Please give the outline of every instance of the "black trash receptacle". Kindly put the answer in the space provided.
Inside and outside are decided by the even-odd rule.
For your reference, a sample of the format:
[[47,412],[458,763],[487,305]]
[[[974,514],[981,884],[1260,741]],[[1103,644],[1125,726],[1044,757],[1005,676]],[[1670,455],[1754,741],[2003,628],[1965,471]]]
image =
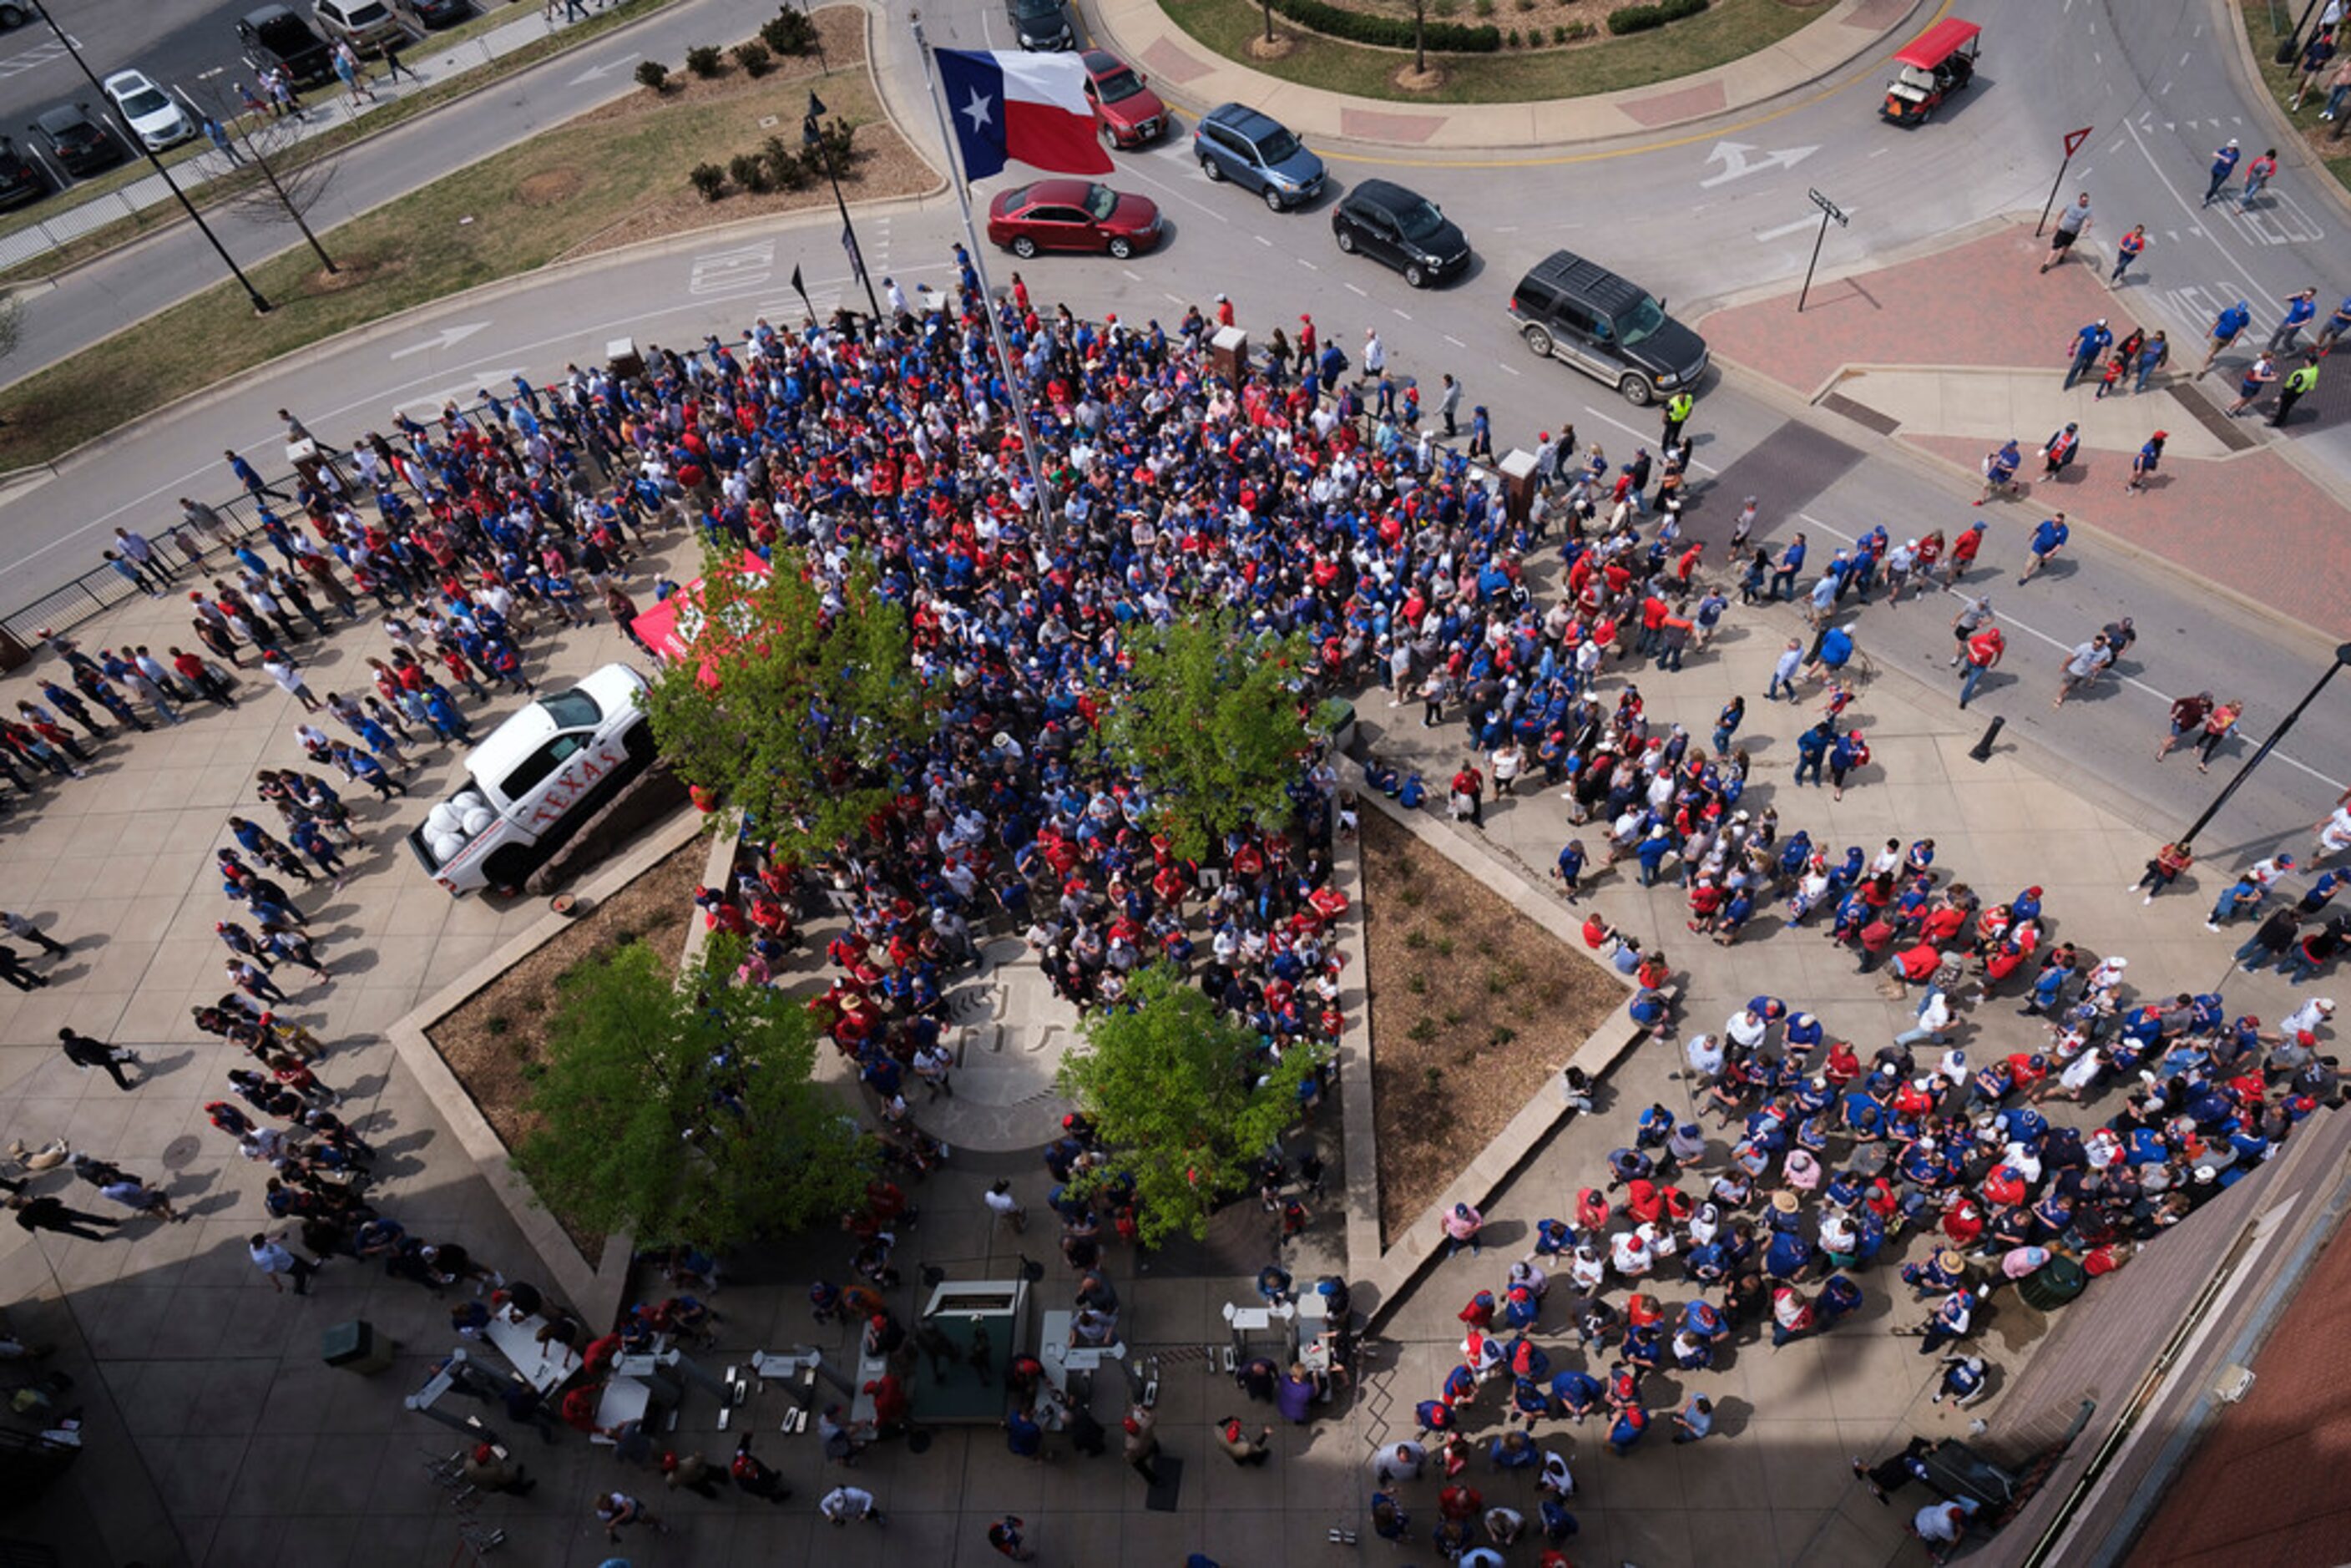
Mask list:
[[2053,1257],[2040,1269],[2020,1281],[2018,1286],[2019,1295],[2027,1304],[2045,1313],[2075,1299],[2085,1288],[2088,1277],[2079,1262],[2069,1257],[2059,1255]]
[[321,1334],[321,1354],[325,1364],[363,1375],[375,1375],[391,1367],[396,1344],[389,1337],[379,1333],[366,1320],[354,1320],[326,1328]]

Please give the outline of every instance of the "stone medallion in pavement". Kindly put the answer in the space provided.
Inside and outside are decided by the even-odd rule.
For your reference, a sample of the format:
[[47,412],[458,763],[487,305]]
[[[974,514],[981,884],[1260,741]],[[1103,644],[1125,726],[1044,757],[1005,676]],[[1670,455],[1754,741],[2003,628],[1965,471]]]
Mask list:
[[1055,1075],[1063,1054],[1077,1039],[1075,1011],[1053,992],[1022,940],[1001,938],[984,945],[977,971],[947,994],[948,1042],[956,1057],[952,1096],[919,1105],[914,1117],[923,1130],[957,1148],[994,1152],[1037,1148],[1053,1139],[1071,1104],[1054,1091]]

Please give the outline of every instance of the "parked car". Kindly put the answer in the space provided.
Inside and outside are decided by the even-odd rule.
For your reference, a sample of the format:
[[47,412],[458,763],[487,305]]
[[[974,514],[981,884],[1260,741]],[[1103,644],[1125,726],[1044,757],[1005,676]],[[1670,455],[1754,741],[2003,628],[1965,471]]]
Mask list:
[[1049,179],[998,193],[990,203],[987,225],[989,240],[1025,259],[1045,251],[1102,252],[1122,259],[1155,246],[1161,235],[1160,212],[1150,199],[1078,179]]
[[1225,103],[1204,116],[1195,131],[1194,147],[1205,173],[1212,182],[1231,181],[1261,194],[1269,208],[1278,213],[1313,200],[1327,176],[1322,161],[1304,146],[1291,131],[1267,115],[1236,103]]
[[1165,104],[1146,84],[1144,78],[1113,54],[1099,49],[1086,51],[1081,57],[1087,73],[1086,92],[1102,130],[1114,146],[1123,148],[1144,145],[1157,137],[1172,123]]
[[1666,314],[1663,302],[1606,268],[1564,250],[1552,253],[1526,275],[1511,296],[1509,309],[1528,346],[1541,357],[1561,359],[1601,381],[1612,382],[1625,399],[1638,406],[1696,385],[1704,371],[1708,353],[1702,337]]
[[473,14],[474,7],[470,0],[392,0],[394,11],[416,32],[447,27],[464,20]]
[[465,760],[469,782],[434,808],[406,840],[413,854],[439,885],[456,896],[478,889],[516,890],[626,782],[652,763],[657,748],[640,695],[648,686],[644,677],[628,664],[614,663],[594,671],[569,690],[543,695],[496,728]]
[[286,5],[273,3],[246,13],[235,26],[243,46],[243,60],[256,72],[283,67],[298,89],[320,86],[334,78],[331,51],[327,44]]
[[78,177],[97,173],[123,162],[128,153],[119,139],[107,128],[90,116],[84,105],[75,104],[56,107],[39,115],[29,129],[46,141],[54,161],[68,173]]
[[1465,235],[1433,203],[1405,187],[1384,180],[1369,179],[1353,185],[1332,209],[1332,225],[1337,246],[1344,253],[1367,255],[1401,271],[1412,287],[1424,287],[1458,276],[1467,270],[1472,253]]
[[11,0],[0,0],[0,29],[13,28],[21,25],[30,16],[31,13],[26,7]]
[[146,148],[159,152],[197,136],[199,126],[193,116],[172,96],[138,70],[124,70],[107,77],[101,85],[126,125]]
[[379,53],[384,42],[405,42],[409,32],[389,0],[315,0],[312,12],[319,31],[330,41],[347,41],[356,53],[368,54]]
[[1076,33],[1066,0],[1007,0],[1007,16],[1022,49],[1036,51],[1060,51],[1075,47]]
[[47,193],[50,188],[48,180],[33,159],[22,152],[7,136],[0,134],[0,209],[13,208],[37,201]]

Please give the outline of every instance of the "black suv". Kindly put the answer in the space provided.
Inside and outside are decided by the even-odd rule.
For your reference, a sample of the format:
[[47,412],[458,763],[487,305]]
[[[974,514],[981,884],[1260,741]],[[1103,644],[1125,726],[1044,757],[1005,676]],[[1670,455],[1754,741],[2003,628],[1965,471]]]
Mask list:
[[1541,356],[1563,360],[1599,380],[1612,382],[1625,398],[1638,406],[1696,386],[1708,358],[1703,338],[1667,315],[1662,302],[1620,276],[1571,253],[1559,250],[1530,270],[1513,293],[1509,308],[1529,347]]
[[49,182],[34,162],[20,152],[9,137],[0,134],[0,209],[10,208],[39,200],[48,193]]
[[1399,270],[1413,287],[1425,287],[1456,276],[1468,266],[1471,249],[1462,231],[1431,202],[1405,187],[1380,179],[1367,179],[1353,185],[1332,210],[1332,226],[1337,245],[1343,252],[1365,254]]
[[247,13],[235,24],[246,63],[256,73],[283,66],[296,89],[320,87],[334,78],[332,55],[329,45],[286,5],[266,5]]
[[1007,0],[1008,17],[1023,49],[1036,51],[1056,51],[1075,48],[1077,39],[1066,0]]
[[126,154],[119,141],[89,115],[85,107],[78,104],[54,108],[37,117],[30,129],[48,143],[53,158],[66,172],[78,178],[97,173],[124,161]]

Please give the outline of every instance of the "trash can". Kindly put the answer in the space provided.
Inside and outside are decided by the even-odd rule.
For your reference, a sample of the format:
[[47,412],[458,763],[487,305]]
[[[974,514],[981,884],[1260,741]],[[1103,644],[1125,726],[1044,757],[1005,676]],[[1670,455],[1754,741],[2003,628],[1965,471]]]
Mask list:
[[391,1367],[396,1344],[364,1320],[355,1320],[328,1327],[321,1333],[321,1354],[325,1364],[365,1375],[381,1373]]
[[1945,1496],[1970,1500],[1989,1515],[1997,1515],[2015,1500],[2020,1489],[2017,1477],[1958,1439],[1946,1438],[1937,1444],[1923,1460],[1926,1482]]
[[2019,1296],[2029,1305],[2045,1313],[2069,1302],[2084,1291],[2088,1275],[2075,1260],[2061,1254],[2053,1257],[2040,1269],[2018,1281]]

